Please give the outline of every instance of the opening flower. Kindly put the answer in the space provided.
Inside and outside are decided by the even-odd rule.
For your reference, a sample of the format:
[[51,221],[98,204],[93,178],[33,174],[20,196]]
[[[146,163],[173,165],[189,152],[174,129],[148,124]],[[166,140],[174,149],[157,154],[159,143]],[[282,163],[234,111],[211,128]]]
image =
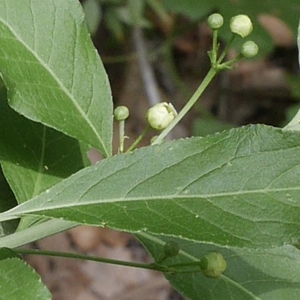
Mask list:
[[148,124],[154,129],[158,130],[162,130],[166,128],[171,122],[175,117],[178,114],[172,104],[164,102],[155,105],[149,109],[146,116],[147,118]]
[[251,19],[246,15],[241,14],[232,18],[230,22],[230,28],[232,32],[239,35],[243,38],[247,36],[251,33],[253,29],[253,25]]

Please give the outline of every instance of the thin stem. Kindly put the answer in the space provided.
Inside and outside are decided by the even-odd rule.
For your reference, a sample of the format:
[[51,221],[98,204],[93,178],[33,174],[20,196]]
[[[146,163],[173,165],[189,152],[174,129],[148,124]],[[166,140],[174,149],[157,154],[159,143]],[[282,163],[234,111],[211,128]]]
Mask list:
[[123,153],[124,149],[125,132],[125,121],[123,120],[121,121],[119,121],[119,151],[117,152],[122,153]]
[[191,270],[187,269],[185,270],[179,270],[167,271],[168,273],[179,274],[186,274],[195,273],[202,272],[202,270],[201,269]]
[[143,139],[150,130],[151,128],[148,124],[147,126],[140,135],[131,146],[127,149],[126,153],[128,153],[134,150],[137,146]]
[[157,271],[161,271],[162,272],[167,270],[167,268],[163,266],[161,266],[154,264],[146,264],[133,262],[123,261],[92,256],[86,255],[77,254],[64,252],[48,251],[37,250],[27,249],[15,249],[14,251],[20,254],[25,255],[39,255],[55,257],[62,257],[72,259],[77,259],[93,261],[97,262],[110,264],[131,267],[145,269]]
[[217,61],[217,65],[221,64],[223,60],[226,56],[236,36],[236,34],[232,34],[230,41],[227,44],[225,48]]
[[242,56],[244,55],[240,54],[239,55],[232,59],[226,62],[219,65],[218,67],[220,70],[225,69],[232,69],[233,65],[242,58],[244,57]]
[[218,30],[213,30],[213,47],[211,53],[212,57],[211,58],[211,62],[213,66],[216,64],[217,59],[218,47],[217,38],[218,34]]
[[197,101],[211,81],[218,72],[219,70],[216,68],[212,67],[209,71],[204,79],[198,88],[190,99],[175,118],[173,120],[167,128],[161,132],[161,133],[152,145],[158,144],[162,142],[163,140],[168,134],[177,124],[187,113],[193,106]]
[[190,99],[175,118],[173,120],[167,128],[163,131],[161,133],[158,137],[151,145],[160,144],[163,140],[169,133],[179,122],[187,113],[193,106],[197,101],[207,87],[211,81],[219,71],[232,67],[233,64],[241,58],[240,55],[233,59],[227,62],[222,64],[223,59],[225,58],[230,48],[230,47],[236,36],[237,35],[233,34],[229,42],[226,46],[218,60],[217,57],[217,53],[219,47],[217,43],[217,30],[213,30],[213,48],[210,54],[211,64],[211,68],[202,82],[198,88]]
[[170,268],[179,268],[192,266],[195,267],[195,266],[199,268],[201,270],[199,266],[199,263],[201,262],[197,261],[193,261],[191,262],[187,262],[181,263],[171,264],[167,266]]
[[39,250],[29,249],[14,249],[15,252],[22,255],[36,255],[56,257],[62,257],[72,259],[76,259],[93,261],[101,263],[104,263],[121,266],[137,268],[151,270],[166,273],[191,273],[200,272],[202,269],[187,270],[189,269],[181,270],[176,270],[176,268],[187,266],[195,266],[197,262],[188,263],[176,264],[168,266],[161,265],[157,263],[146,264],[133,262],[123,261],[105,258],[92,256],[73,253],[62,252],[50,251]]

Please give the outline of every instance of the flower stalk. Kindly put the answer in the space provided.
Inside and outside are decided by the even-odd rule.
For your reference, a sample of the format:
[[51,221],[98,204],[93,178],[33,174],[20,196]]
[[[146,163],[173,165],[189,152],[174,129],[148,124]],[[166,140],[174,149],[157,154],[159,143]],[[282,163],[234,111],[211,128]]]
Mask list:
[[211,81],[219,71],[217,68],[212,67],[198,88],[190,99],[178,114],[171,122],[168,127],[161,132],[159,136],[155,140],[152,145],[160,144],[163,140],[168,134],[179,122],[188,112],[194,105],[202,94]]
[[253,28],[252,22],[248,16],[244,15],[238,15],[232,18],[230,24],[230,28],[233,34],[229,42],[221,54],[218,59],[219,45],[217,41],[218,34],[218,30],[223,24],[223,19],[217,14],[213,14],[208,19],[208,25],[213,29],[213,41],[212,50],[208,54],[211,61],[211,68],[202,82],[190,99],[178,114],[171,122],[168,127],[164,129],[151,145],[160,144],[167,135],[188,112],[198,100],[217,73],[222,70],[227,69],[232,69],[237,61],[244,57],[252,57],[257,54],[258,49],[257,45],[253,42],[250,44],[245,43],[241,53],[236,56],[235,58],[223,63],[224,60],[236,36],[241,36],[242,38],[250,34]]
[[137,139],[129,148],[127,152],[134,150],[151,128],[157,130],[163,130],[153,142],[152,145],[160,144],[164,139],[189,111],[198,100],[217,73],[225,69],[232,69],[237,61],[244,57],[252,57],[256,55],[258,51],[258,46],[252,41],[245,42],[242,47],[241,52],[234,58],[226,62],[222,62],[226,57],[231,46],[237,36],[239,36],[243,38],[249,35],[253,29],[252,23],[249,17],[245,15],[238,15],[232,18],[230,22],[230,27],[232,34],[230,41],[220,55],[218,56],[219,49],[218,38],[218,30],[223,24],[223,17],[219,14],[212,14],[208,19],[208,24],[213,31],[213,41],[212,50],[208,52],[211,62],[211,68],[193,95],[178,114],[172,105],[164,102],[156,104],[148,110],[146,117],[147,117],[148,125],[142,133]]
[[119,144],[118,153],[123,153],[124,151],[124,142],[126,137],[125,134],[125,121],[129,116],[129,111],[127,107],[125,106],[118,106],[114,111],[114,116],[115,120],[119,122]]
[[127,149],[126,153],[128,153],[134,150],[138,145],[144,138],[151,129],[151,127],[149,124],[138,137],[131,146]]
[[200,262],[198,261],[182,263],[178,264],[166,265],[161,264],[156,262],[148,264],[133,262],[118,260],[92,256],[75,253],[62,252],[31,249],[14,249],[14,252],[21,255],[36,255],[56,257],[60,257],[72,259],[76,259],[94,261],[100,263],[104,263],[121,266],[137,268],[156,271],[166,273],[189,273],[202,272],[199,266]]

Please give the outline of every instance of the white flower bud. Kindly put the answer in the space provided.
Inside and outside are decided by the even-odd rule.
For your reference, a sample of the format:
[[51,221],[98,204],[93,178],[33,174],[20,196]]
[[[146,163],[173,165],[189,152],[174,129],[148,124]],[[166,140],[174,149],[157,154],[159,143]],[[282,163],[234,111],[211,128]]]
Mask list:
[[247,41],[242,45],[241,52],[244,57],[250,58],[256,56],[258,52],[258,47],[256,43],[252,41]]
[[146,116],[147,118],[148,124],[154,129],[158,130],[162,130],[166,128],[171,122],[175,117],[178,114],[172,104],[164,102],[163,103],[159,103],[155,105],[149,109]]
[[127,119],[129,115],[129,111],[127,107],[125,106],[117,106],[119,107],[115,108],[114,112],[114,116],[115,120],[119,121],[123,121]]
[[251,33],[253,29],[253,25],[250,19],[247,15],[243,15],[241,14],[231,18],[230,24],[230,28],[232,32],[239,35],[243,38],[247,36]]
[[207,21],[210,28],[214,30],[217,29],[218,29],[223,25],[224,21],[222,15],[218,14],[219,13],[214,13],[209,16]]

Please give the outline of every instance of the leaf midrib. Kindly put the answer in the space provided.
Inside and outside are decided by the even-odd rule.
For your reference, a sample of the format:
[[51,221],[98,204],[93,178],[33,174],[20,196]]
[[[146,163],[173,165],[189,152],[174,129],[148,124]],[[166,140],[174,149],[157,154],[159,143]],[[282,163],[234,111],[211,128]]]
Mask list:
[[71,101],[82,117],[93,131],[100,143],[102,147],[105,152],[105,156],[108,157],[109,153],[102,139],[97,130],[93,124],[89,119],[86,114],[79,105],[78,105],[73,96],[68,90],[62,83],[59,79],[48,66],[47,64],[43,62],[43,61],[37,53],[33,51],[17,33],[6,21],[1,18],[0,17],[0,22],[2,22],[10,31],[17,41],[25,47],[37,60],[43,67],[51,76],[56,81],[58,85]]
[[228,192],[212,194],[196,195],[187,195],[189,194],[182,195],[165,195],[162,197],[155,196],[147,197],[142,197],[136,196],[136,197],[104,199],[85,201],[80,202],[76,201],[68,203],[61,203],[43,207],[40,205],[47,203],[51,204],[53,198],[49,197],[49,199],[45,200],[41,203],[39,202],[39,208],[30,208],[26,210],[22,210],[22,207],[28,205],[33,205],[29,202],[34,201],[34,198],[2,214],[3,215],[13,213],[15,209],[17,211],[21,210],[21,213],[32,213],[47,210],[52,210],[60,208],[64,208],[100,204],[110,204],[108,203],[116,204],[130,202],[135,202],[154,201],[152,200],[160,201],[171,200],[173,201],[177,199],[186,200],[193,199],[191,198],[197,199],[201,198],[207,200],[213,198],[228,196],[236,196],[248,194],[263,194],[283,192],[296,191],[300,191],[300,187],[293,188],[281,188],[270,190],[261,189],[248,191]]

